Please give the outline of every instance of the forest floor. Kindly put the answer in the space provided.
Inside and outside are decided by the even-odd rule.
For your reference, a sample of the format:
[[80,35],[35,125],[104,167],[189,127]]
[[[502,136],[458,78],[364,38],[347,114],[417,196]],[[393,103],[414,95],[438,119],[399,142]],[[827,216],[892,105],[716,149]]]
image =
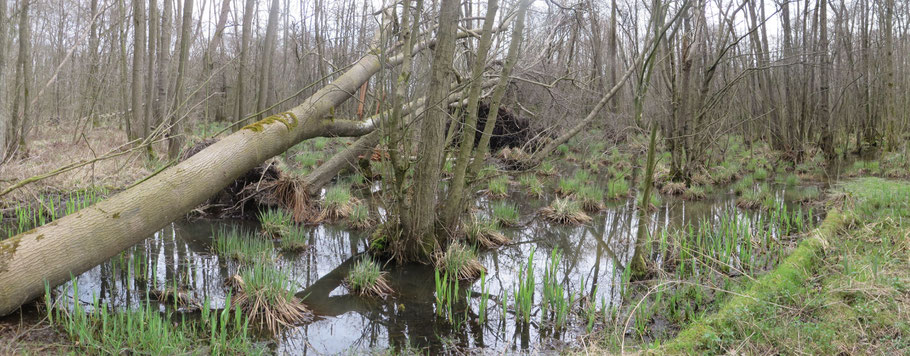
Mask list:
[[910,183],[871,178],[861,178],[835,187],[835,208],[843,213],[828,214],[835,222],[826,221],[816,234],[814,242],[807,240],[779,267],[758,281],[739,297],[731,299],[718,313],[706,316],[683,330],[677,338],[651,351],[656,353],[705,354],[725,353],[742,354],[910,354]]
[[[86,162],[112,153],[123,152],[132,148],[128,144],[125,132],[114,125],[104,125],[86,130],[73,140],[72,127],[65,125],[49,125],[37,128],[29,137],[27,152],[0,165],[0,185],[5,187],[27,178],[44,174],[77,162]],[[34,199],[39,195],[57,192],[67,192],[83,189],[101,187],[116,189],[127,186],[150,174],[154,168],[149,165],[141,150],[135,150],[119,156],[98,161],[27,185],[0,198],[3,202],[25,201]],[[159,154],[166,152],[162,150]]]

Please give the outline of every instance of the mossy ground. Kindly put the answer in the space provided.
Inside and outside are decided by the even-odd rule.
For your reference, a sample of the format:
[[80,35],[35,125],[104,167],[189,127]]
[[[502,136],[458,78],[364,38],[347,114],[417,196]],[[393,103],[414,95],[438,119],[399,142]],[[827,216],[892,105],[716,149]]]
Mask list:
[[657,354],[713,354],[724,353],[749,354],[910,354],[910,220],[910,183],[864,178],[835,188],[844,192],[843,214],[832,212],[816,233],[805,241],[776,269],[760,278],[739,295],[730,299],[719,311],[691,324],[681,332],[677,338],[651,351]]

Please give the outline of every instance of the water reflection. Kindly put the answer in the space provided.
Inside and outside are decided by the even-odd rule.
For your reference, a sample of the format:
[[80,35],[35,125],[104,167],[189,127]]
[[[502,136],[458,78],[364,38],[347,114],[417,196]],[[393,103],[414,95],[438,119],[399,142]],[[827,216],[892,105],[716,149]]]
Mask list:
[[[639,222],[631,199],[612,204],[587,226],[558,226],[533,218],[534,212],[547,203],[518,194],[510,199],[518,205],[524,219],[521,227],[504,231],[514,242],[498,250],[482,252],[479,256],[487,270],[487,284],[491,295],[485,324],[478,323],[480,283],[462,285],[468,292],[462,296],[459,311],[466,321],[461,326],[452,326],[437,317],[434,304],[434,272],[432,267],[412,264],[387,266],[390,283],[396,293],[385,300],[369,300],[350,294],[342,284],[348,270],[367,247],[364,234],[324,225],[309,228],[309,243],[313,248],[300,253],[274,255],[276,264],[291,275],[300,288],[298,295],[318,316],[313,322],[285,331],[274,344],[275,352],[300,354],[411,348],[439,354],[453,348],[507,351],[550,349],[574,341],[585,332],[584,322],[571,324],[563,330],[554,330],[538,323],[517,323],[511,306],[519,275],[532,253],[536,275],[541,275],[551,252],[558,248],[564,256],[557,269],[560,282],[569,292],[607,307],[621,307],[623,271],[635,250],[634,236]],[[211,232],[227,223],[254,230],[256,224],[234,221],[178,221],[116,257],[78,276],[78,292],[70,283],[57,288],[58,292],[90,307],[95,298],[115,308],[134,308],[148,299],[162,311],[176,308],[148,297],[153,291],[171,288],[185,291],[196,300],[210,299],[214,308],[222,308],[227,292],[223,282],[238,270],[236,263],[223,259],[211,252]],[[757,222],[763,213],[736,209],[734,195],[720,194],[711,199],[695,202],[670,199],[649,218],[651,231],[673,230],[691,223],[715,223],[730,212]],[[777,188],[777,200],[789,206],[787,188]],[[542,311],[534,308],[531,320],[540,320]],[[484,208],[490,203],[480,199],[477,206]],[[503,296],[509,308],[503,312]]]

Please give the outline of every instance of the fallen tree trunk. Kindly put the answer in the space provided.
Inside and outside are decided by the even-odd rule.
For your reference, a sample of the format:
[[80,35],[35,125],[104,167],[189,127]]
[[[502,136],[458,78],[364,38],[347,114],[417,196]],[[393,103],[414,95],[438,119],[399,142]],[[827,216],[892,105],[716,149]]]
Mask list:
[[[48,224],[0,242],[0,316],[7,315],[24,303],[43,294],[46,283],[55,286],[97,265],[154,233],[172,221],[178,219],[254,167],[304,140],[321,136],[360,136],[373,132],[378,120],[355,121],[326,119],[330,109],[344,102],[384,65],[396,65],[402,63],[403,55],[393,56],[383,63],[379,51],[374,49],[351,66],[349,70],[289,111],[253,123],[215,143],[182,162],[161,172],[130,188],[92,206]],[[414,53],[431,46],[433,40],[417,43]],[[470,30],[459,34],[461,38],[470,36]]]

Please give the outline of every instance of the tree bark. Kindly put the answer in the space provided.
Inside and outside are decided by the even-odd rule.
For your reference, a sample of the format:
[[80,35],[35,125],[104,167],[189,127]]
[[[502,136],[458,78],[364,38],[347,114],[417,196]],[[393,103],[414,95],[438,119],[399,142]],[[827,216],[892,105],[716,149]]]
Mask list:
[[819,109],[818,118],[819,130],[821,134],[819,145],[829,160],[835,158],[833,131],[831,120],[829,98],[829,74],[830,58],[828,54],[827,17],[827,0],[820,0],[818,5],[819,7],[819,18],[818,22],[819,30],[820,59],[819,74]]
[[178,69],[176,78],[175,91],[174,107],[170,116],[170,126],[168,142],[168,157],[173,160],[178,156],[183,144],[181,116],[186,110],[184,105],[189,99],[184,97],[184,81],[190,44],[192,40],[190,33],[191,29],[193,5],[193,0],[185,0],[183,7],[183,16],[181,26],[181,31],[178,64]]
[[142,84],[142,68],[145,60],[144,56],[145,42],[145,32],[146,22],[144,18],[145,12],[145,8],[142,1],[133,1],[134,36],[132,78],[131,89],[131,109],[134,125],[142,125],[141,130],[138,131],[142,137],[147,137],[149,133],[149,125],[143,109],[143,93],[144,87]]
[[[256,111],[260,113],[267,108],[269,104],[270,79],[272,64],[273,53],[275,49],[279,2],[278,0],[272,0],[268,20],[265,42],[260,63],[260,67],[259,86],[258,90]],[[260,118],[267,113],[263,113],[258,117]]]
[[7,0],[0,0],[0,161],[6,157],[8,140],[9,134],[8,130],[11,116],[6,110],[5,69],[7,56],[6,55],[7,29]]
[[7,155],[17,152],[24,153],[25,149],[25,137],[27,130],[27,123],[29,119],[29,108],[30,104],[29,93],[31,67],[30,50],[30,33],[28,17],[29,5],[30,1],[21,1],[21,6],[19,14],[19,52],[16,65],[15,92],[12,109],[10,115],[12,119],[10,127],[9,142],[8,144],[9,148]]
[[453,63],[455,45],[456,25],[459,17],[458,0],[441,0],[441,6],[438,18],[437,41],[434,52],[427,99],[428,109],[420,123],[421,130],[417,149],[420,155],[415,168],[414,192],[412,196],[413,207],[404,234],[405,241],[404,250],[400,252],[404,259],[420,259],[428,257],[432,252],[436,244],[434,227],[436,222],[436,208],[439,180],[444,150],[444,125],[448,117],[448,107],[441,104],[449,94],[449,85],[454,74]]
[[[467,170],[473,149],[477,131],[478,109],[482,86],[482,77],[486,66],[487,56],[492,44],[492,31],[499,5],[497,0],[488,0],[487,11],[483,25],[483,29],[474,60],[470,83],[466,116],[461,132],[461,139],[454,167],[454,176],[450,183],[447,197],[442,214],[442,222],[446,230],[455,232],[458,228],[459,218],[464,210],[462,204],[465,186]],[[450,124],[457,125],[457,121]],[[492,111],[489,115],[493,115]]]
[[244,91],[245,81],[245,77],[247,70],[247,65],[249,54],[249,44],[251,35],[252,17],[254,10],[255,0],[246,0],[242,23],[241,48],[239,62],[239,67],[237,75],[237,94],[236,92],[237,110],[235,120],[240,120],[246,116],[246,110],[244,101],[245,95]]

